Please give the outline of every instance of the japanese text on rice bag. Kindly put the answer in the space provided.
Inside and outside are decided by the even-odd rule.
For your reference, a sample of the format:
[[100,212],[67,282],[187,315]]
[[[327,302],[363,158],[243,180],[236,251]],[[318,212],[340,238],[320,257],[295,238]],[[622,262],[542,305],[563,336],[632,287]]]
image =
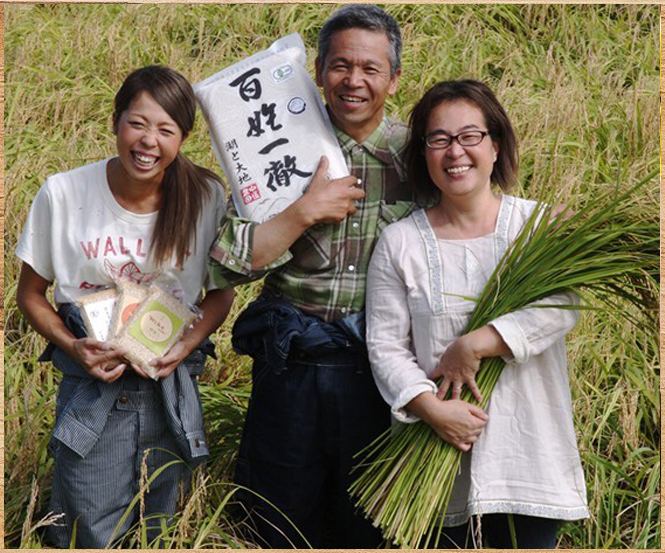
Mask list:
[[117,289],[113,288],[92,293],[82,297],[77,301],[85,327],[89,336],[99,341],[104,341],[108,340],[111,321],[115,305],[117,301],[118,294]]
[[310,181],[322,155],[326,155],[330,162],[328,173],[331,178],[338,178],[348,175],[348,169],[316,86],[307,72],[305,47],[300,36],[296,32],[274,42],[271,47],[240,62],[195,85],[194,90],[208,125],[214,151],[231,185],[234,202],[240,217],[262,222],[282,211],[302,194]]

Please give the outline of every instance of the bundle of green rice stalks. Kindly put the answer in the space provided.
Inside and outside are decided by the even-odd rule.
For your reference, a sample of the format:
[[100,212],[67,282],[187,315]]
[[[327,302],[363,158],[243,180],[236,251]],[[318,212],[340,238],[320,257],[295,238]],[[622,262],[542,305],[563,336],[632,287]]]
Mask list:
[[[598,195],[572,215],[554,215],[553,203],[540,202],[518,237],[508,250],[479,297],[466,332],[479,328],[500,316],[535,304],[547,308],[547,296],[574,290],[583,298],[582,306],[565,306],[577,309],[625,309],[627,303],[639,306],[639,312],[657,312],[658,300],[656,279],[659,272],[659,225],[657,220],[642,220],[634,204],[639,189],[654,180],[655,172],[627,192],[620,195],[613,191]],[[424,422],[407,425],[400,424],[385,433],[358,455],[364,460],[357,465],[362,471],[350,489],[356,503],[390,541],[404,548],[420,548],[439,532],[438,525],[446,511],[462,453],[444,441]],[[486,406],[505,363],[501,358],[486,358],[481,364],[476,380]],[[461,399],[476,403],[466,388]]]

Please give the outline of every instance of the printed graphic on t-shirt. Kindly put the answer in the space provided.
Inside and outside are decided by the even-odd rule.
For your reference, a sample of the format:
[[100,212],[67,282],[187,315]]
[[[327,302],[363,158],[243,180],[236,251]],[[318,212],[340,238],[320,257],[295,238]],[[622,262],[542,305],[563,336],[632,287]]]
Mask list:
[[107,259],[105,259],[104,264],[107,273],[115,280],[119,278],[126,278],[131,281],[138,284],[147,285],[151,284],[155,280],[159,274],[158,272],[148,273],[143,273],[133,261],[127,262],[118,269],[116,266]]
[[[143,272],[135,262],[130,260],[120,264],[110,261],[109,257],[129,256],[135,259],[148,257],[146,242],[143,238],[130,239],[128,240],[121,236],[117,237],[108,236],[105,238],[99,237],[93,240],[79,241],[80,248],[88,261],[104,258],[104,269],[108,276],[114,281],[120,278],[124,278],[138,284],[149,285],[159,276],[160,272]],[[79,289],[91,289],[100,286],[84,281],[79,284]]]

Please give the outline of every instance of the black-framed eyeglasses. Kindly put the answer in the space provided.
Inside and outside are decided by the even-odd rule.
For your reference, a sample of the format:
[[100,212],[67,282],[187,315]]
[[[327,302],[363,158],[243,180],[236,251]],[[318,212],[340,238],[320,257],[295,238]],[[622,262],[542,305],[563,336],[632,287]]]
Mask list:
[[424,140],[427,147],[431,149],[444,149],[450,146],[456,140],[461,147],[469,147],[478,145],[483,141],[484,137],[488,135],[490,131],[477,131],[465,131],[454,136],[450,136],[440,131],[436,131],[424,137]]

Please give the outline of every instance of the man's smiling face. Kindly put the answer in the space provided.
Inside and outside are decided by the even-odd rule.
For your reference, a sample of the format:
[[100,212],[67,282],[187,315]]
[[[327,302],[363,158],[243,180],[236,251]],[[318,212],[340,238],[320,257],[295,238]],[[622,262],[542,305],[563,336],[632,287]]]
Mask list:
[[325,60],[316,59],[316,76],[317,84],[322,87],[331,118],[334,124],[358,142],[364,141],[378,126],[382,119],[385,100],[397,90],[399,71],[391,77],[390,48],[389,39],[385,32],[353,28],[339,31],[333,34],[328,52]]

